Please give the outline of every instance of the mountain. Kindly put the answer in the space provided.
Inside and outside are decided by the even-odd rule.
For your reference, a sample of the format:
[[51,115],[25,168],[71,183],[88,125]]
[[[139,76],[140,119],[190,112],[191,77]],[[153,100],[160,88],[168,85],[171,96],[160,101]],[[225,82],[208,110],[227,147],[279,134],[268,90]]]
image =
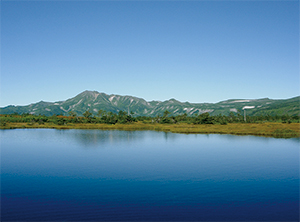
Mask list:
[[45,102],[43,101],[25,106],[8,106],[0,109],[0,114],[27,113],[39,115],[39,114],[49,116],[59,114],[68,115],[68,112],[73,111],[80,115],[81,115],[87,110],[96,115],[100,109],[116,113],[120,111],[134,112],[135,116],[143,115],[144,116],[151,116],[162,115],[164,111],[168,110],[173,115],[178,115],[186,113],[189,115],[198,114],[208,112],[212,115],[216,115],[220,114],[227,115],[231,112],[237,113],[246,108],[247,115],[281,115],[285,114],[294,115],[300,115],[300,96],[289,99],[279,100],[273,100],[268,98],[256,99],[234,99],[223,101],[216,103],[197,103],[181,102],[175,99],[172,99],[164,101],[152,101],[148,102],[141,98],[131,96],[109,95],[95,91],[84,91],[76,96],[65,101],[51,102]]

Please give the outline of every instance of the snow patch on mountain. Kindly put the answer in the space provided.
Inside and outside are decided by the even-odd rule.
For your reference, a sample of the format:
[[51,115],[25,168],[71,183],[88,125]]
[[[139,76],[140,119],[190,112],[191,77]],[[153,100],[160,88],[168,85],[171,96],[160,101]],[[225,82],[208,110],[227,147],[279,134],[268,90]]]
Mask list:
[[246,102],[250,102],[252,100],[237,100],[229,102],[230,103],[235,103]]
[[100,94],[99,93],[95,93],[94,97],[95,95],[94,102]]
[[215,110],[213,109],[205,109],[201,110],[203,109],[198,109],[199,113],[200,114],[208,112],[212,112]]
[[109,99],[110,102],[112,102],[112,101],[115,97],[116,96],[111,96]]
[[255,106],[245,106],[241,109],[251,109],[255,108]]
[[184,110],[189,113],[189,112],[193,110],[195,108],[186,108],[182,109]]
[[81,103],[83,99],[80,99],[77,103],[71,106],[73,108]]
[[64,111],[65,112],[69,112],[69,110],[71,109],[71,105],[68,110],[66,110],[61,106],[60,105],[60,109]]

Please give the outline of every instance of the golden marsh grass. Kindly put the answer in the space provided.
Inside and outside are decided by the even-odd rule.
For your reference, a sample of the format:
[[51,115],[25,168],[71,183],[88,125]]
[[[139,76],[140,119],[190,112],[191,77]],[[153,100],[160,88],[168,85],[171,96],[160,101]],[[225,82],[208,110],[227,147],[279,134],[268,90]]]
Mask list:
[[184,123],[176,124],[150,124],[141,122],[137,122],[129,124],[119,124],[111,125],[107,124],[79,123],[70,123],[63,125],[57,125],[49,123],[42,124],[34,123],[11,123],[7,122],[5,126],[1,126],[0,128],[3,129],[30,128],[42,128],[65,129],[91,129],[114,130],[151,130],[169,132],[175,133],[212,134],[223,134],[246,135],[251,135],[271,137],[289,138],[296,137],[300,137],[300,123],[276,123],[272,122],[262,123],[230,123],[226,125],[215,125],[207,124],[197,125]]

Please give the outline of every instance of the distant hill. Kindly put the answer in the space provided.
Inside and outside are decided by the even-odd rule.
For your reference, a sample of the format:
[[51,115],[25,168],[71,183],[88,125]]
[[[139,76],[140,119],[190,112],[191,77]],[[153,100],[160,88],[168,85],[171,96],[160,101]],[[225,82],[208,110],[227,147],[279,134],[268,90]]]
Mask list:
[[141,98],[131,96],[109,95],[95,91],[84,91],[76,96],[65,101],[51,102],[44,102],[44,101],[24,106],[13,106],[11,105],[0,109],[0,114],[6,114],[19,113],[17,114],[27,113],[39,115],[39,114],[48,116],[60,114],[67,115],[71,111],[75,111],[78,115],[82,115],[87,110],[96,115],[100,109],[116,113],[120,111],[133,112],[135,116],[151,116],[162,115],[165,110],[168,110],[173,115],[178,115],[186,113],[189,115],[199,114],[208,112],[212,115],[216,115],[220,114],[227,115],[231,112],[242,112],[243,108],[247,108],[247,115],[255,116],[256,115],[281,115],[285,114],[294,115],[300,115],[300,96],[289,99],[277,100],[273,100],[268,98],[256,99],[234,99],[223,101],[216,103],[197,103],[181,102],[175,99],[172,99],[164,101],[152,101],[148,102]]

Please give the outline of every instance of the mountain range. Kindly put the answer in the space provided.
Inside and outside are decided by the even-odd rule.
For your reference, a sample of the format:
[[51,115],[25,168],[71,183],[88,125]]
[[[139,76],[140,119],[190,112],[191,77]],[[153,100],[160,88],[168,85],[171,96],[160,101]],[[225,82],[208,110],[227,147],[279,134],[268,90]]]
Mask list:
[[231,112],[236,113],[246,109],[247,115],[282,115],[286,114],[293,115],[300,115],[300,96],[288,99],[275,100],[267,98],[255,99],[232,99],[223,101],[216,103],[197,103],[181,102],[175,99],[171,99],[164,101],[151,101],[149,102],[143,99],[132,96],[110,95],[104,93],[100,93],[96,91],[85,91],[73,97],[64,101],[52,102],[46,102],[42,101],[28,105],[22,106],[15,106],[11,105],[6,107],[0,108],[0,114],[6,114],[19,113],[17,114],[28,113],[38,115],[44,115],[48,116],[61,114],[66,116],[71,111],[75,112],[79,115],[82,115],[87,109],[96,116],[99,110],[116,113],[120,111],[133,112],[135,116],[153,116],[162,115],[164,111],[168,110],[173,115],[179,115],[185,113],[189,115],[199,114],[207,112],[211,115],[219,115],[217,114],[227,115]]

